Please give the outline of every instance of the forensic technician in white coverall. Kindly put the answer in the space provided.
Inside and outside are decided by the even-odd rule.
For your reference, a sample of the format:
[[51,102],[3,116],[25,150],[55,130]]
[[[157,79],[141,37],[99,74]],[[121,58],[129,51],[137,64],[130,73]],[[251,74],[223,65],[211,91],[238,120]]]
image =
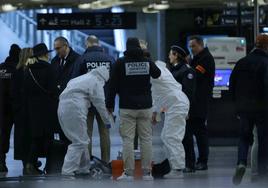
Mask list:
[[154,103],[154,111],[152,119],[153,123],[157,123],[157,118],[162,108],[166,109],[165,114],[164,126],[161,134],[161,138],[164,144],[164,148],[170,163],[171,168],[171,172],[163,177],[168,179],[181,178],[184,176],[182,171],[185,167],[185,153],[182,141],[184,137],[185,133],[186,120],[189,110],[189,101],[186,95],[182,91],[182,87],[174,78],[170,72],[166,67],[166,63],[159,61],[156,62],[157,67],[161,70],[161,74],[160,78],[151,80],[152,86],[152,95]]
[[108,113],[105,106],[104,85],[109,79],[109,70],[105,67],[100,67],[82,76],[76,78],[72,80],[68,83],[67,87],[60,96],[60,100],[58,110],[58,115],[61,127],[63,131],[66,136],[72,143],[69,145],[62,169],[62,175],[73,175],[81,173],[83,174],[89,172],[90,164],[90,159],[88,147],[90,140],[87,133],[87,120],[88,110],[92,103],[96,108],[105,124],[109,125],[113,124],[113,120]]

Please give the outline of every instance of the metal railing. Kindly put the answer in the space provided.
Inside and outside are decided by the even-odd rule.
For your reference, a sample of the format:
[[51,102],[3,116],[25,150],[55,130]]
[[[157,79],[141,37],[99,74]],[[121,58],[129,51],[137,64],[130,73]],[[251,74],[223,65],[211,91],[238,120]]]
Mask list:
[[[72,48],[80,54],[84,53],[85,49],[85,42],[88,35],[82,32],[77,30],[63,31],[54,30],[50,31],[46,30],[37,30],[37,23],[35,20],[37,11],[33,10],[29,10],[25,11],[17,11],[6,13],[0,14],[0,17],[5,24],[15,33],[16,33],[19,38],[29,46],[33,46],[39,43],[43,42],[47,45],[49,49],[53,49],[53,43],[55,38],[59,36],[63,36],[63,33],[68,36],[68,39]],[[102,46],[107,53],[115,58],[118,58],[120,53],[115,47],[100,40]]]

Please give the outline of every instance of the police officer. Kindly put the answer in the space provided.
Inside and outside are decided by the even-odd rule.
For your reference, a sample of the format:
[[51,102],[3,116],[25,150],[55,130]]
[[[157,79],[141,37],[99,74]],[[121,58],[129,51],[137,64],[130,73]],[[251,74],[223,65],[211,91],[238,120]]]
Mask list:
[[120,133],[123,140],[123,156],[125,172],[116,180],[123,181],[132,181],[134,174],[134,147],[133,149],[136,127],[140,138],[141,148],[143,175],[143,180],[153,180],[151,173],[152,147],[152,127],[151,123],[152,109],[152,99],[150,78],[159,78],[161,74],[160,69],[149,59],[144,57],[144,53],[137,38],[129,38],[126,45],[127,49],[122,58],[118,59],[116,63],[113,67],[109,86],[109,90],[106,105],[111,114],[113,112],[115,103],[115,97],[117,93],[119,95],[120,119]]
[[[190,102],[193,102],[195,92],[196,82],[196,74],[194,70],[188,63],[186,59],[187,55],[187,54],[184,49],[179,46],[176,45],[172,45],[169,53],[169,57],[170,63],[169,68],[172,74],[177,81],[178,82],[182,85],[182,90],[187,96]],[[185,137],[187,137],[183,141],[185,152],[186,164],[186,168],[184,169],[184,173],[188,173],[195,172],[195,170],[189,159],[192,153],[191,154],[191,147],[187,147],[187,141],[185,144],[185,140],[189,137],[191,138],[193,135],[191,134],[191,130],[189,126],[186,126]]]
[[[86,42],[87,48],[84,54],[79,58],[75,69],[73,73],[73,77],[76,77],[87,73],[97,68],[97,67],[104,66],[108,68],[110,70],[111,66],[115,61],[113,57],[109,56],[100,45],[99,39],[95,36],[92,35],[88,37]],[[96,118],[98,125],[99,132],[100,136],[101,154],[101,159],[106,162],[110,162],[110,141],[109,128],[108,130],[94,106],[89,110],[88,117],[88,134],[90,139],[92,139],[93,127],[94,119]],[[89,151],[91,155],[92,153],[92,142],[90,142],[89,147]]]
[[[214,59],[207,48],[204,47],[203,39],[199,36],[192,36],[190,39],[190,46],[193,56],[190,60],[190,64],[192,68],[196,71],[196,88],[194,97],[194,101],[192,101],[190,109],[189,118],[187,122],[188,131],[185,137],[184,142],[188,155],[186,155],[186,160],[188,164],[188,167],[197,170],[207,170],[208,168],[207,164],[208,160],[209,150],[208,140],[207,119],[208,106],[209,100],[211,96],[214,85],[215,65]],[[196,138],[199,154],[198,160],[195,165],[195,155],[193,141],[193,134]]]
[[172,74],[177,81],[178,82],[182,85],[182,90],[187,96],[190,101],[192,101],[195,93],[196,75],[195,71],[191,67],[187,62],[186,60],[187,54],[184,49],[179,46],[175,45],[172,45],[169,54],[170,65],[169,67]]
[[0,173],[3,172],[8,172],[8,169],[6,165],[6,154],[8,153],[10,145],[10,136],[12,128],[14,121],[12,106],[11,95],[11,80],[13,77],[15,70],[16,72],[16,67],[17,63],[18,63],[20,50],[21,50],[19,46],[15,44],[13,44],[10,48],[9,55],[6,59],[4,63],[0,64]]
[[12,62],[10,57],[7,57],[4,63],[0,64],[0,89],[1,95],[0,93],[1,107],[0,105],[1,110],[0,119],[1,117],[0,128],[0,172],[7,172],[8,170],[6,166],[6,153],[8,153],[9,149],[9,143],[12,126],[14,122],[12,110],[11,105],[11,98],[10,92],[11,88],[11,80],[16,68],[15,69],[16,65]]

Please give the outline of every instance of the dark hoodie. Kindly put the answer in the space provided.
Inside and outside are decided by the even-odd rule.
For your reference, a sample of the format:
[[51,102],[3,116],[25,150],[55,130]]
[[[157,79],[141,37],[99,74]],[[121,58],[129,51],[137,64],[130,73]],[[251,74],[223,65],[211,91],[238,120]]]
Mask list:
[[149,59],[144,57],[144,53],[139,44],[138,39],[134,38],[130,38],[127,42],[127,49],[124,53],[124,57],[118,59],[114,66],[112,67],[112,71],[109,86],[108,96],[106,102],[107,108],[114,108],[116,94],[118,94],[120,99],[119,103],[119,107],[123,109],[147,109],[152,107],[151,85],[150,80],[151,77],[155,79],[161,76],[161,72],[153,62]]

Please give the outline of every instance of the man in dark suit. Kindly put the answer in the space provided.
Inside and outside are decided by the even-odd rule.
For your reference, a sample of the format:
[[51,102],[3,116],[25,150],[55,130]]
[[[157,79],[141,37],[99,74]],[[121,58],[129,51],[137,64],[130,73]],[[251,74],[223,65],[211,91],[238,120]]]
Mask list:
[[[56,52],[56,56],[52,59],[51,63],[53,68],[56,73],[56,79],[58,91],[58,95],[60,95],[66,87],[68,82],[70,81],[72,77],[72,73],[75,66],[75,64],[80,55],[71,48],[67,39],[61,36],[54,40],[54,48]],[[61,139],[62,139],[68,142],[61,129],[59,125],[56,129],[57,132],[59,132]],[[56,108],[54,109],[57,109],[58,104],[56,104]],[[57,112],[54,113],[57,114]]]

